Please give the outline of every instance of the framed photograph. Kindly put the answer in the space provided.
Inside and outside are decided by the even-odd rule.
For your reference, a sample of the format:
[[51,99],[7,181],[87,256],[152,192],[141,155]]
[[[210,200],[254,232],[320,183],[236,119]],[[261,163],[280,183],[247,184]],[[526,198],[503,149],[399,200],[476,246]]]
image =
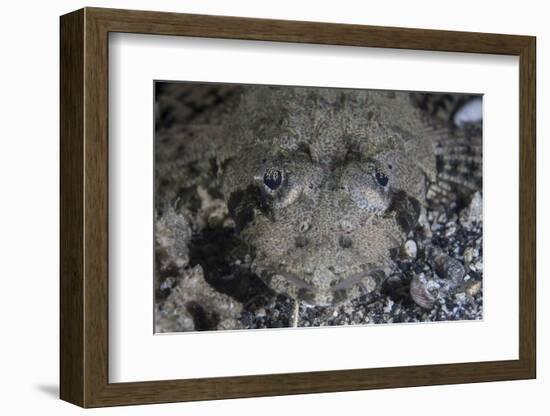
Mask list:
[[61,16],[61,294],[60,317],[61,399],[85,407],[92,407],[523,379],[536,377],[535,288],[535,109],[535,37],[91,8]]

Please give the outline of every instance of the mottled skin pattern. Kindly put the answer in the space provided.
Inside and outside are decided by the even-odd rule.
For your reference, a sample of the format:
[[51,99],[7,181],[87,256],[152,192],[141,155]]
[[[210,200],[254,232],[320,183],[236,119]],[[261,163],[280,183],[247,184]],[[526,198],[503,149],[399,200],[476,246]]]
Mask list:
[[424,124],[418,109],[412,105],[409,93],[334,89],[258,87],[248,89],[235,99],[234,111],[222,124],[220,133],[223,144],[217,155],[223,194],[239,234],[255,255],[253,270],[276,291],[312,305],[334,304],[355,297],[361,292],[374,290],[384,275],[384,270],[392,261],[392,252],[402,244],[410,230],[417,226],[425,201],[428,184],[435,178],[436,170],[431,129]]

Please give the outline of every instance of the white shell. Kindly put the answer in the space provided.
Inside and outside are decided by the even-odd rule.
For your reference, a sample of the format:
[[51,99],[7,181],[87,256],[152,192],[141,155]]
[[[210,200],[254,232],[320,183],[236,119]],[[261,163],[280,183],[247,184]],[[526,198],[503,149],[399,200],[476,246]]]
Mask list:
[[453,121],[457,127],[461,127],[466,124],[477,123],[482,120],[482,99],[481,97],[475,98],[469,101],[465,104],[455,113]]

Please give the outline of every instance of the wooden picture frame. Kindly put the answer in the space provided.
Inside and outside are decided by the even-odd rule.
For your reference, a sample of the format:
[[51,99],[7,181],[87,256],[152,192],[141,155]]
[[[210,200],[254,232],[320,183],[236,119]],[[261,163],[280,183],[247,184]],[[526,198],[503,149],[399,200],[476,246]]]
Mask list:
[[[536,96],[535,82],[536,42],[534,37],[522,36],[336,24],[92,8],[84,8],[61,17],[61,165],[60,372],[60,395],[62,399],[83,407],[91,407],[327,392],[536,378],[536,305],[535,274],[536,254],[535,118]],[[519,359],[515,360],[298,373],[126,383],[109,383],[108,374],[108,38],[109,32],[117,32],[287,42],[510,55],[519,56],[520,171],[519,192],[520,196],[519,339]]]

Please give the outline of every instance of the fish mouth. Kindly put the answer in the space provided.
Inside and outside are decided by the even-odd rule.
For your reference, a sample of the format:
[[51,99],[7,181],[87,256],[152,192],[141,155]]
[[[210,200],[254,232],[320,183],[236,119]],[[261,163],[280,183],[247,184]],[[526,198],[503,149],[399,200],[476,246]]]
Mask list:
[[365,288],[370,292],[376,287],[379,280],[378,274],[382,272],[379,268],[374,267],[371,265],[362,265],[358,268],[362,271],[351,272],[346,274],[335,274],[327,270],[323,272],[327,274],[325,278],[326,285],[316,285],[308,281],[298,273],[279,268],[264,268],[260,273],[266,282],[277,291],[285,293],[291,297],[313,306],[321,306],[339,303],[347,299],[352,297],[351,293],[355,289]]

